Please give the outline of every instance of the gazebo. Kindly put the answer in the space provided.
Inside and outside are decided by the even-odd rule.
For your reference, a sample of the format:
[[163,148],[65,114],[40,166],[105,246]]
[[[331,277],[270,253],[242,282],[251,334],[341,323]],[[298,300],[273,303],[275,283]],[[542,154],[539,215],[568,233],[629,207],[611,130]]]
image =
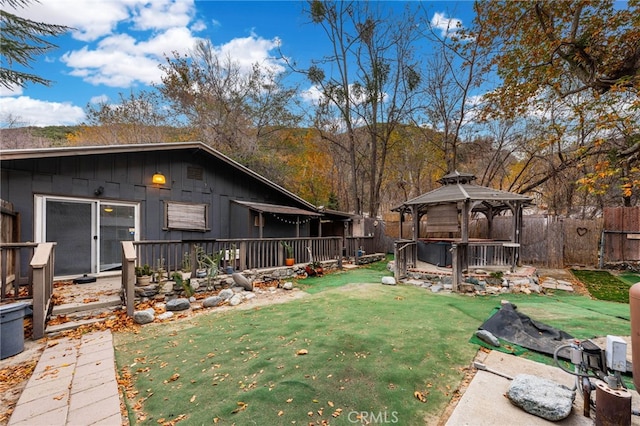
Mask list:
[[[405,277],[408,268],[415,267],[419,259],[430,263],[442,263],[449,267],[449,253],[452,270],[454,291],[462,280],[462,273],[472,267],[508,266],[513,271],[518,264],[523,207],[532,204],[532,198],[523,195],[482,186],[472,183],[477,178],[471,174],[454,171],[439,179],[441,187],[409,200],[391,210],[400,213],[400,240],[396,242],[396,278]],[[511,212],[512,220],[511,234],[509,240],[492,240],[492,223],[494,218],[507,210]],[[469,239],[469,226],[470,216],[475,213],[482,213],[487,219],[487,239]],[[402,239],[405,215],[410,215],[412,222],[412,240]],[[426,215],[427,219],[426,224],[426,233],[438,236],[434,238],[422,238],[420,231],[421,218]],[[429,262],[435,259],[440,262]]]

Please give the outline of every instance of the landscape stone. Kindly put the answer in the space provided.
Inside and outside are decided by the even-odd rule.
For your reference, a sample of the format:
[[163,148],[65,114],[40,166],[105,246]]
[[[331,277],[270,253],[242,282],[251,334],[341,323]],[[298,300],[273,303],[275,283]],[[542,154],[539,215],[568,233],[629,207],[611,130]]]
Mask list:
[[293,283],[290,281],[286,281],[282,286],[283,289],[285,290],[289,290],[293,289]]
[[135,288],[135,292],[136,296],[141,297],[152,297],[158,293],[158,286],[155,284],[149,284],[151,285],[143,286],[136,286]]
[[385,285],[396,285],[396,281],[394,277],[388,276],[383,276],[382,279],[382,284]]
[[252,292],[248,292],[243,295],[245,300],[249,300],[255,298],[256,296],[256,294]]
[[486,330],[480,329],[482,330],[477,330],[475,333],[476,337],[477,337],[484,342],[496,347],[500,347],[500,343],[498,339],[490,332]]
[[441,284],[431,285],[431,291],[435,293],[439,292],[443,290],[443,286]]
[[153,322],[155,313],[154,309],[150,308],[149,309],[143,310],[134,311],[133,318],[135,323],[140,324],[145,324]]
[[570,415],[574,399],[576,395],[575,392],[564,386],[549,380],[535,376],[526,374],[519,374],[513,380],[507,392],[507,396],[513,404],[521,408],[527,412],[550,421],[558,421],[564,419]]
[[229,305],[232,306],[236,306],[243,302],[243,298],[241,294],[235,294],[234,296],[229,299]]
[[161,320],[165,320],[170,318],[174,316],[174,313],[169,311],[167,312],[165,312],[159,315],[158,314],[158,319]]
[[186,310],[190,308],[190,301],[184,298],[177,298],[172,300],[171,300],[166,303],[166,307],[167,311],[179,311]]
[[253,283],[243,275],[239,273],[237,273],[233,272],[232,277],[235,283],[239,286],[248,291],[252,291],[253,289]]
[[219,296],[210,296],[212,297],[207,297],[203,302],[203,307],[207,308],[214,307],[218,306],[224,300]]
[[218,295],[220,297],[225,301],[231,298],[234,294],[233,290],[229,289],[224,289],[220,291]]

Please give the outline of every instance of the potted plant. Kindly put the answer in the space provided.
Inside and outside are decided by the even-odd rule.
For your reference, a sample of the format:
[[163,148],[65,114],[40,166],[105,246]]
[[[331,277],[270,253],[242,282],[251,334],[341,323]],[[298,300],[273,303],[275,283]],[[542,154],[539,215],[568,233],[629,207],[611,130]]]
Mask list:
[[293,266],[295,262],[293,246],[285,241],[280,241],[281,245],[285,248],[286,253],[285,264],[287,266]]
[[136,280],[136,284],[140,286],[145,286],[150,284],[152,273],[151,267],[147,264],[141,266],[136,266],[135,269]]
[[323,274],[323,268],[320,262],[315,261],[311,261],[308,265],[305,266],[305,270],[308,276],[322,276]]

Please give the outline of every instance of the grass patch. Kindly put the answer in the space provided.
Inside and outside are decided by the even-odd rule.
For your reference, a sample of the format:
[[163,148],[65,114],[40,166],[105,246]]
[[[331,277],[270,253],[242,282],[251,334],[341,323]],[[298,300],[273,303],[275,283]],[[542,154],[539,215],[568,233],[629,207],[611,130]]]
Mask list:
[[624,272],[619,275],[618,276],[619,279],[627,283],[631,286],[635,284],[640,282],[640,274],[631,272]]
[[629,303],[629,290],[632,284],[618,278],[607,271],[577,270],[572,270],[572,272],[586,287],[592,297],[601,300],[622,303]]
[[296,286],[302,290],[311,294],[315,294],[329,289],[341,287],[348,284],[369,283],[380,283],[382,276],[393,276],[393,273],[387,269],[387,264],[388,260],[364,265],[355,269],[338,271],[319,277],[311,277],[296,281]]
[[[316,293],[302,299],[249,310],[212,311],[181,320],[144,326],[140,333],[114,333],[116,360],[121,375],[130,370],[134,393],[127,403],[143,414],[138,423],[155,424],[173,421],[185,415],[185,424],[211,424],[216,418],[223,424],[258,424],[281,425],[320,423],[324,420],[333,425],[352,425],[357,411],[396,419],[399,425],[421,425],[435,423],[453,396],[479,347],[468,340],[504,297],[517,306],[519,310],[535,319],[564,330],[581,339],[609,334],[629,335],[628,308],[618,303],[605,303],[559,292],[552,296],[505,295],[480,297],[433,293],[413,286],[380,286],[380,277],[389,271],[379,264],[345,273],[300,281],[298,285]],[[374,273],[371,283],[352,284],[360,274]],[[427,397],[426,402],[419,401],[414,395],[417,390]],[[137,416],[130,414],[133,424]]]

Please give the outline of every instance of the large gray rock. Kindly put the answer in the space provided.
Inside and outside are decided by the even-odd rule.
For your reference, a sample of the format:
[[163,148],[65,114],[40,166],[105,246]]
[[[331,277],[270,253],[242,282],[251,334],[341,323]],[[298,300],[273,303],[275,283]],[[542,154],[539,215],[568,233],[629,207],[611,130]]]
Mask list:
[[148,308],[150,309],[134,311],[133,316],[134,322],[138,324],[145,324],[150,323],[154,321],[155,312],[153,308]]
[[575,392],[564,386],[546,379],[531,375],[523,374],[519,374],[513,380],[507,392],[507,396],[513,404],[521,408],[526,412],[551,421],[558,421],[564,419],[570,415],[574,399],[576,395]]
[[206,308],[215,307],[219,305],[223,300],[221,297],[217,296],[210,296],[212,297],[207,297],[203,302],[203,307]]
[[229,305],[232,306],[236,306],[243,302],[243,298],[241,294],[236,294],[230,298],[229,301]]
[[282,286],[283,289],[286,290],[292,290],[293,288],[293,283],[290,281],[286,281]]
[[234,282],[239,286],[243,288],[248,291],[253,291],[253,283],[243,275],[239,273],[234,272],[232,275]]
[[477,337],[481,340],[493,346],[498,347],[500,346],[500,343],[498,339],[493,334],[486,330],[477,330],[475,333],[476,337]]
[[382,279],[382,284],[385,285],[396,285],[396,281],[394,277],[388,276],[383,276]]
[[190,303],[188,299],[182,298],[177,298],[172,300],[171,300],[166,303],[166,310],[169,311],[179,311],[186,310],[190,308]]
[[230,289],[222,289],[218,294],[219,297],[222,298],[223,301],[225,301],[231,298],[234,294],[234,292]]

